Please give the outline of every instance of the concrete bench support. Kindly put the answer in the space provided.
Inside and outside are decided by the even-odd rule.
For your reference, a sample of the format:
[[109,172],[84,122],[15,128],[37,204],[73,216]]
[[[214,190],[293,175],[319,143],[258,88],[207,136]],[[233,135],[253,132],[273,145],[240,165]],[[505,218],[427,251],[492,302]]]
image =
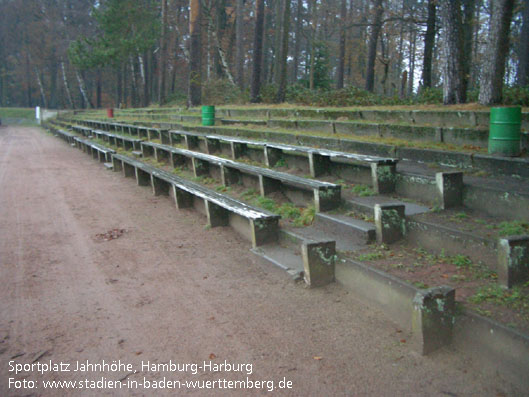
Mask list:
[[194,157],[193,159],[192,157],[193,172],[195,177],[199,177],[203,175],[209,175],[209,163],[207,162]]
[[326,188],[314,189],[314,200],[315,208],[317,212],[328,211],[336,208],[340,205],[341,201],[341,186],[336,186],[338,187]]
[[170,155],[167,151],[158,149],[159,148],[155,148],[154,153],[155,151],[155,157],[156,161],[161,162],[169,161],[169,157]]
[[279,227],[279,218],[273,218],[269,219],[251,219],[249,220],[251,231],[252,236],[251,237],[252,245],[254,248],[261,245],[277,241],[279,235],[278,231]]
[[207,200],[205,200],[205,208],[207,216],[208,224],[210,227],[225,226],[229,226],[229,212],[225,209],[214,203]]
[[199,144],[199,140],[197,136],[184,135],[185,143],[185,147],[189,150],[193,150],[198,148]]
[[504,286],[510,288],[516,284],[522,283],[529,279],[529,235],[524,235],[522,236],[512,236],[499,239],[498,246],[498,281]]
[[221,165],[220,167],[221,173],[221,182],[224,186],[228,186],[239,183],[241,180],[241,174],[238,170],[225,167],[225,166]]
[[151,183],[153,191],[153,195],[157,196],[162,195],[169,195],[170,184],[163,180],[154,176],[155,175],[151,175]]
[[209,154],[213,154],[217,153],[221,151],[220,146],[220,142],[219,140],[206,138],[205,141],[206,149],[206,153]]
[[335,241],[328,241],[326,242],[316,242],[312,243],[304,242],[302,245],[302,254],[304,269],[304,279],[307,284],[312,287],[317,287],[326,285],[334,281],[335,277],[335,268],[336,256]]
[[428,354],[438,349],[451,343],[453,326],[455,313],[455,289],[445,286],[441,286],[433,288],[419,291],[413,299],[412,326],[413,339],[412,341],[414,349],[424,355]]
[[328,156],[323,156],[312,152],[308,152],[309,163],[310,175],[315,178],[321,175],[329,173],[330,168],[331,164],[330,157]]
[[436,175],[436,187],[437,201],[441,208],[444,209],[461,205],[463,197],[463,172],[438,172]]
[[372,185],[375,192],[379,194],[390,193],[395,191],[396,177],[396,164],[384,165],[380,165],[376,163],[371,163],[371,169]]
[[270,193],[281,189],[281,184],[278,180],[272,179],[262,175],[259,175],[259,184],[260,192],[261,196],[266,196]]
[[378,243],[391,243],[400,240],[405,233],[405,205],[376,204],[374,209],[375,221],[376,235]]
[[169,131],[166,129],[162,129],[160,130],[161,140],[162,144],[170,144],[171,142],[170,143]]
[[193,195],[173,185],[173,190],[176,208],[178,209],[189,208],[193,206]]
[[138,186],[147,186],[151,184],[151,179],[150,174],[136,167],[135,169],[136,179]]
[[274,167],[277,162],[281,159],[282,155],[282,150],[266,146],[265,145],[264,152],[265,162],[266,166],[270,167]]
[[126,177],[134,177],[136,176],[135,167],[131,165],[124,162],[123,161],[123,166],[122,171],[123,169],[123,175]]
[[122,161],[117,159],[114,156],[112,159],[113,167],[113,171],[116,172],[122,171],[123,168]]
[[238,143],[234,142],[230,142],[231,155],[232,159],[236,159],[239,158],[245,154],[247,150],[247,145],[245,144]]

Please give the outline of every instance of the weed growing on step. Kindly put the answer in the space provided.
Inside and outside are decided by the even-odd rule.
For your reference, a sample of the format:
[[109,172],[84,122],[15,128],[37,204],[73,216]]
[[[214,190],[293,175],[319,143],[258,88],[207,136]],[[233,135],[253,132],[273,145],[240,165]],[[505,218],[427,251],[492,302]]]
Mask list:
[[480,288],[478,290],[469,300],[471,303],[478,304],[485,302],[508,307],[517,310],[521,310],[525,315],[529,315],[529,295],[522,289],[529,287],[529,281],[523,287],[517,286],[511,289],[507,289],[495,283],[491,283]]
[[205,176],[198,176],[200,177],[196,177],[192,178],[192,181],[206,185],[211,185],[216,183],[216,182],[213,178]]
[[259,192],[254,188],[250,188],[241,194],[241,198],[244,200],[248,200],[246,201],[252,200],[258,197],[259,196]]
[[500,236],[521,235],[529,233],[529,222],[519,221],[513,221],[509,222],[501,222],[498,226],[499,230],[498,233]]
[[220,185],[215,188],[215,189],[217,192],[224,193],[229,193],[231,191],[231,187],[222,185]]
[[357,184],[359,185],[354,185],[351,190],[351,192],[361,197],[365,197],[374,195],[375,193],[369,186],[361,184]]

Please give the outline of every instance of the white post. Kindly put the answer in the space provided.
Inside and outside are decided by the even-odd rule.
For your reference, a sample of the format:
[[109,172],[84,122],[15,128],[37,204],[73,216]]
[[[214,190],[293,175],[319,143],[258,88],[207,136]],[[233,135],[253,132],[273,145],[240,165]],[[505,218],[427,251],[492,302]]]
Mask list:
[[38,106],[35,108],[36,112],[36,118],[39,125],[41,122],[41,111],[40,106]]

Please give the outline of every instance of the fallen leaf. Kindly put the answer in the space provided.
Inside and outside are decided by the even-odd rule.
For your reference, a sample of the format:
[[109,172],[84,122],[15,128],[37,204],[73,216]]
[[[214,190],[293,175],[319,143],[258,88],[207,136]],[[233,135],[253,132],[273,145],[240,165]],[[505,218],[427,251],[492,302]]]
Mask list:
[[217,356],[213,353],[212,352],[209,356],[210,361],[211,360],[217,358]]
[[313,359],[316,360],[322,360],[322,357],[318,356],[314,356]]
[[406,343],[406,340],[405,339],[401,339],[400,342],[401,343]]

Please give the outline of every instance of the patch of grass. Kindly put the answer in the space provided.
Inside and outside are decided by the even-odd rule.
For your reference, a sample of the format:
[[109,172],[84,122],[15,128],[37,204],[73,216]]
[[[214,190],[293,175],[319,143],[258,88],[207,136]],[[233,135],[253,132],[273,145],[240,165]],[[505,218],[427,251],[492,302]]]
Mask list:
[[241,198],[244,200],[252,200],[259,196],[259,192],[254,188],[250,188],[241,194]]
[[293,225],[296,227],[310,226],[313,223],[316,211],[314,206],[309,206],[309,207],[301,209],[301,214],[298,218],[294,220]]
[[529,311],[529,296],[523,292],[522,288],[518,286],[511,289],[506,289],[495,283],[491,283],[480,288],[478,290],[473,296],[469,298],[469,302],[477,304],[485,302],[508,307],[513,309],[520,310],[525,312]]
[[362,261],[371,261],[381,259],[385,257],[384,253],[383,253],[379,251],[377,251],[373,252],[364,254],[359,254],[356,258],[357,260]]
[[256,205],[262,208],[271,212],[276,212],[278,207],[275,201],[272,199],[265,197],[260,196],[256,197],[254,201],[255,201]]
[[529,223],[522,221],[511,221],[509,222],[502,222],[498,225],[499,229],[498,234],[501,236],[518,235],[529,234]]
[[421,289],[425,289],[429,288],[429,285],[425,283],[418,281],[414,281],[416,282],[412,282],[412,285],[416,287],[417,288]]
[[375,193],[369,186],[361,184],[357,184],[359,185],[354,185],[351,190],[351,192],[361,197],[365,197],[374,195]]
[[450,263],[458,267],[459,268],[467,268],[472,267],[473,263],[469,257],[467,256],[458,254],[451,257],[450,258]]
[[216,191],[222,193],[229,192],[231,191],[231,187],[222,185],[220,185],[215,188]]
[[273,168],[276,168],[287,167],[288,165],[284,157],[282,157],[274,164]]

